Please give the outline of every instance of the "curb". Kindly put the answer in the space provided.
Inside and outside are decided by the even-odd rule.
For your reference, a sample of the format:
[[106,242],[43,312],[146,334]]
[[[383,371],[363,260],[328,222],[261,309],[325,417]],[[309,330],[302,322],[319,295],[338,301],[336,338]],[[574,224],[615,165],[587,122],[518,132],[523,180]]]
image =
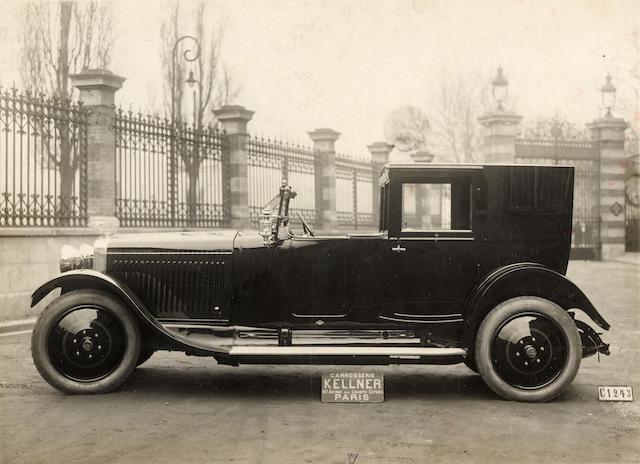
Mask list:
[[21,331],[32,330],[34,325],[36,321],[36,318],[30,318],[28,319],[21,319],[17,320],[7,321],[0,322],[0,334],[10,333],[15,332]]

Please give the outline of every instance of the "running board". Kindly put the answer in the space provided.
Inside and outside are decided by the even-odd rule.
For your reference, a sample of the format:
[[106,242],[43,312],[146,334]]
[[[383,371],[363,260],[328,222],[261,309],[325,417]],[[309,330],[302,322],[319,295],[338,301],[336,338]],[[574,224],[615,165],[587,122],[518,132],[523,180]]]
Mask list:
[[260,346],[232,346],[229,350],[229,355],[234,357],[253,356],[385,356],[402,358],[403,357],[453,357],[458,356],[465,357],[466,351],[461,348],[408,347],[378,346]]

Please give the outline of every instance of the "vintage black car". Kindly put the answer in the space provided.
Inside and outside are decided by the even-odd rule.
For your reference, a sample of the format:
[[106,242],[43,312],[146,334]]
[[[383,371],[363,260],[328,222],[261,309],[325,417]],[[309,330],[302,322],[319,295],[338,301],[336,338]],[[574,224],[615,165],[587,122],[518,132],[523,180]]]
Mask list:
[[220,364],[235,365],[247,363],[389,364],[404,363],[433,364],[463,363],[480,374],[488,386],[505,399],[542,402],[558,396],[576,376],[583,357],[610,351],[592,327],[576,317],[579,313],[606,331],[610,327],[581,290],[564,277],[569,259],[572,227],[573,168],[555,166],[390,164],[380,173],[380,232],[317,236],[300,215],[302,234],[294,234],[289,226],[289,205],[295,194],[284,182],[272,211],[265,208],[260,231],[210,231],[114,235],[98,239],[92,247],[62,250],[61,275],[34,291],[33,306],[58,287],[62,292],[39,316],[32,337],[32,358],[45,381],[66,393],[98,393],[113,390],[157,350],[181,350],[188,355],[211,356]]

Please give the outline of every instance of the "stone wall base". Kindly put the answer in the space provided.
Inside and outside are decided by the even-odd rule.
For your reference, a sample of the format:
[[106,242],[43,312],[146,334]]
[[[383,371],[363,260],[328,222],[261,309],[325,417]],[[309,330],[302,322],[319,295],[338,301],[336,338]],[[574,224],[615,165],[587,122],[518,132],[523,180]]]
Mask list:
[[625,253],[625,243],[619,244],[601,244],[601,260],[610,260],[615,258]]
[[[77,247],[84,243],[92,245],[97,236],[91,229],[77,230],[52,229],[36,231],[37,235],[0,235],[0,321],[33,317],[53,299],[53,294],[45,298],[35,309],[30,308],[30,298],[33,291],[39,286],[59,274],[60,249],[65,244]],[[12,231],[3,230],[7,233]]]

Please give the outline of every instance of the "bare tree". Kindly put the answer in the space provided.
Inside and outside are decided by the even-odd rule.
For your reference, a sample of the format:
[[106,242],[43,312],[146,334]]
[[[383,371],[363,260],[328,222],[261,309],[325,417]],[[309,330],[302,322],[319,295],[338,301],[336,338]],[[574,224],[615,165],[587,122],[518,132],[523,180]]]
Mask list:
[[441,82],[432,95],[428,113],[432,122],[432,132],[434,148],[444,160],[459,163],[481,161],[480,139],[481,135],[481,126],[478,119],[488,106],[489,85],[488,80],[473,74],[463,75],[459,73],[455,75],[443,72],[441,78]]
[[[106,3],[86,2],[79,4],[67,1],[57,2],[30,2],[23,4],[23,27],[20,44],[20,73],[24,86],[32,93],[45,93],[54,97],[53,105],[68,109],[71,93],[69,75],[87,68],[105,68],[110,64],[112,44],[110,12]],[[54,146],[59,149],[52,149],[49,143],[43,143],[47,156],[47,164],[55,167],[60,175],[60,195],[57,204],[57,216],[61,222],[65,221],[72,207],[72,191],[79,158],[73,149],[77,132],[71,126],[66,117],[54,118]],[[55,138],[60,143],[56,147]]]
[[428,140],[428,136],[430,125],[428,118],[422,110],[415,106],[408,105],[400,107],[390,112],[386,119],[384,128],[385,138],[399,150],[408,152],[422,150],[426,148]]
[[[212,110],[228,103],[238,96],[239,89],[225,68],[221,55],[221,49],[225,35],[225,24],[209,11],[211,3],[203,1],[198,3],[192,16],[193,20],[186,27],[181,24],[180,19],[189,15],[181,10],[180,2],[176,1],[171,4],[170,13],[162,23],[160,33],[164,43],[162,51],[165,103],[165,112],[176,118],[173,122],[178,128],[181,122],[191,119],[184,107],[192,107],[194,130],[193,144],[189,147],[184,143],[174,146],[181,160],[188,177],[187,204],[189,217],[195,218],[197,214],[198,200],[198,187],[200,168],[206,156],[206,152],[202,149],[203,128],[212,126],[215,122]],[[192,62],[183,59],[184,53],[192,59],[196,49],[177,49],[174,58],[174,46],[184,33],[196,38],[200,45],[200,58]],[[188,98],[185,86],[185,78],[192,73],[195,80],[194,97],[191,104],[185,104]],[[181,45],[193,47],[196,45],[184,40]],[[205,18],[215,18],[208,23]],[[176,115],[170,114],[175,107]],[[173,103],[170,96],[174,97]]]
[[110,63],[113,40],[111,33],[111,17],[108,3],[62,1],[57,3],[53,2],[26,2],[23,6],[23,27],[20,46],[21,50],[20,73],[24,85],[32,92],[44,92],[64,100],[71,96],[69,75],[87,68],[106,68]]
[[[177,111],[176,117],[182,121],[192,119],[190,115],[195,113],[196,117],[194,122],[196,126],[209,126],[215,122],[212,110],[228,103],[237,97],[239,88],[226,69],[221,56],[221,49],[225,36],[225,23],[214,16],[210,10],[210,2],[200,1],[192,15],[182,10],[179,1],[173,1],[171,5],[170,13],[162,23],[160,33],[164,43],[161,55],[163,71],[164,103],[166,114],[171,114],[172,107],[171,96],[173,87],[174,99],[173,106]],[[175,61],[175,76],[172,76],[174,60],[173,52],[176,41],[185,34],[195,37],[201,46],[199,59],[189,63],[182,58],[186,48],[177,50]],[[196,93],[195,112],[185,111],[185,107],[193,109],[192,102],[188,102],[185,81],[191,71],[196,81]],[[181,24],[180,18],[194,18],[188,25]],[[194,44],[185,41],[183,46],[192,47],[191,54],[195,53]],[[214,18],[208,23],[205,18]]]

